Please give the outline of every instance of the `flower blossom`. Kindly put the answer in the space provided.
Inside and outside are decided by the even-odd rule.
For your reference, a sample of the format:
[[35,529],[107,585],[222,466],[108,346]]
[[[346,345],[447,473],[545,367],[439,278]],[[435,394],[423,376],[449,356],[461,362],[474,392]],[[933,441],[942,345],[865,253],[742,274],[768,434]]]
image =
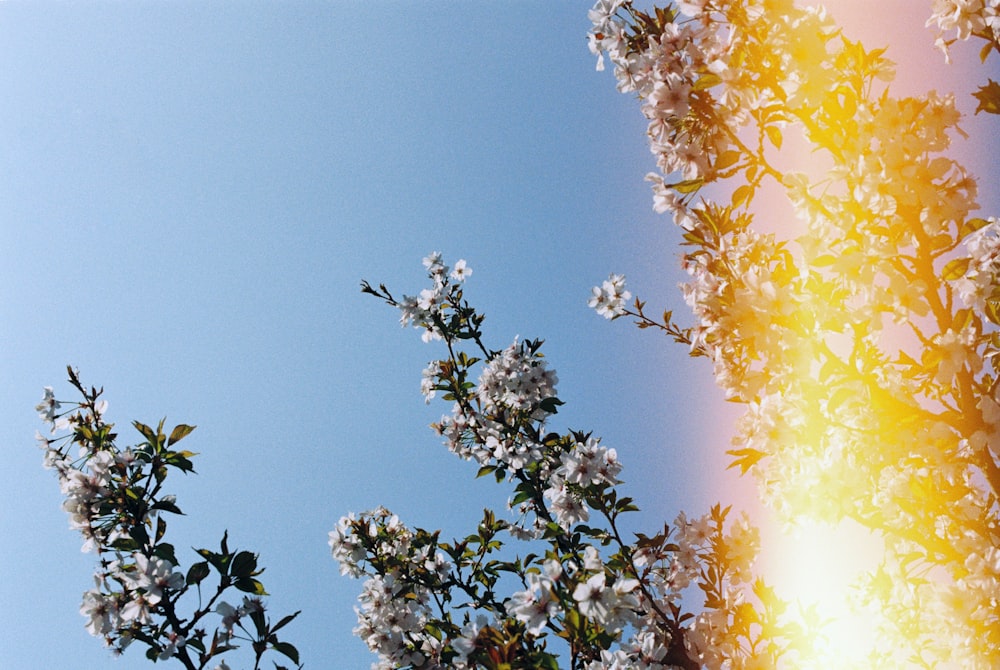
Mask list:
[[625,289],[625,275],[610,274],[609,279],[603,282],[601,286],[592,288],[592,295],[587,305],[596,310],[598,314],[608,319],[612,319],[625,314],[627,300],[631,299],[631,293]]
[[507,409],[519,411],[533,410],[533,417],[543,419],[546,413],[538,410],[538,405],[544,400],[555,397],[558,378],[555,372],[548,370],[546,362],[531,351],[527,344],[516,341],[489,362],[480,376],[477,394],[486,413],[498,412]]
[[562,575],[562,567],[558,562],[549,560],[544,565],[544,571],[530,573],[526,576],[528,588],[512,595],[505,605],[507,613],[525,624],[527,632],[535,636],[539,636],[549,621],[555,617],[559,610],[559,601],[554,592],[555,584]]
[[54,423],[57,411],[60,407],[60,403],[55,398],[52,386],[45,386],[43,390],[44,391],[43,400],[34,408],[39,412],[39,416],[45,423]]

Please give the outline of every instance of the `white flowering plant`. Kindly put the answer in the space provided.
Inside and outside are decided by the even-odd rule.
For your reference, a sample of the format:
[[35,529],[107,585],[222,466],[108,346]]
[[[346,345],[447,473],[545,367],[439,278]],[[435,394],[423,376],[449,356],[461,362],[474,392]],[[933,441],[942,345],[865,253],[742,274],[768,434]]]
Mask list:
[[[363,580],[355,632],[378,657],[373,668],[481,668],[662,669],[1000,667],[1000,220],[976,215],[978,182],[953,155],[953,139],[966,136],[953,95],[893,96],[894,66],[884,50],[851,41],[822,8],[786,0],[683,0],[645,11],[626,0],[599,0],[590,12],[589,45],[601,69],[611,62],[619,90],[637,96],[658,170],[649,175],[655,211],[669,214],[681,230],[688,282],[681,287],[695,323],[680,327],[669,310],[654,320],[617,273],[592,290],[589,305],[607,319],[633,318],[640,328],[656,328],[709,361],[726,398],[745,407],[733,440],[732,466],[756,478],[761,498],[784,522],[851,520],[874,534],[882,544],[878,564],[856,583],[857,599],[871,615],[875,641],[852,663],[819,649],[823,623],[779,600],[753,567],[760,539],[752,523],[719,504],[700,518],[680,514],[656,533],[625,538],[621,520],[638,506],[623,493],[619,453],[588,432],[549,427],[561,404],[540,340],[517,340],[498,350],[485,345],[484,316],[466,301],[463,288],[472,271],[463,260],[449,268],[437,252],[423,260],[432,286],[398,300],[382,285],[361,289],[401,310],[401,321],[447,351],[425,368],[420,387],[427,402],[441,396],[452,408],[435,426],[451,451],[512,491],[508,511],[486,510],[474,533],[444,542],[440,532],[408,527],[385,508],[341,518],[328,540],[342,573]],[[146,442],[118,449],[96,390],[86,391],[72,371],[70,380],[85,399],[65,413],[49,388],[38,410],[63,438],[40,438],[48,466],[57,470],[73,525],[103,560],[82,608],[91,631],[119,650],[135,639],[147,645],[150,659],[173,658],[198,669],[245,637],[259,658],[269,648],[298,662],[297,651],[274,634],[296,615],[271,625],[264,615],[256,557],[249,552],[209,551],[182,576],[172,546],[164,542],[165,514],[180,512],[161,486],[170,467],[189,473],[193,454],[174,447],[192,428],[136,425]],[[1000,0],[933,0],[930,20],[945,51],[970,37],[983,41],[982,60],[1000,49]],[[1000,113],[1000,86],[991,80],[975,92],[977,112]],[[250,595],[239,608],[220,600],[230,586]],[[220,584],[202,600],[201,585],[214,569]],[[182,612],[178,600],[195,588],[199,604]],[[783,153],[789,147],[811,159],[803,167]],[[213,633],[203,626],[210,613],[222,618]]]
[[[379,656],[375,668],[559,668],[563,662],[568,668],[697,668],[713,657],[738,662],[759,654],[776,661],[793,653],[805,638],[798,626],[779,620],[785,606],[753,572],[752,565],[759,539],[745,517],[728,522],[729,509],[717,505],[704,517],[689,519],[683,513],[655,534],[625,538],[620,527],[621,516],[639,509],[631,498],[620,493],[622,465],[615,451],[587,432],[552,432],[548,422],[562,404],[556,393],[557,377],[541,354],[541,340],[517,341],[503,349],[487,348],[482,335],[484,316],[465,300],[464,281],[469,269],[457,276],[436,253],[424,260],[432,286],[418,294],[397,300],[384,285],[362,284],[362,290],[402,310],[401,323],[422,329],[424,340],[442,340],[448,354],[425,369],[422,389],[427,399],[441,393],[452,411],[433,426],[453,453],[478,465],[477,473],[513,487],[507,515],[487,508],[475,533],[444,543],[437,532],[408,528],[387,509],[343,517],[330,534],[330,547],[344,574],[365,579],[355,632]],[[624,278],[615,276],[594,292],[597,310],[622,311]],[[699,593],[704,607],[696,614],[683,608],[683,594]]]
[[[620,90],[638,96],[659,172],[651,174],[654,210],[671,215],[683,234],[683,265],[691,279],[681,289],[696,318],[693,327],[679,328],[667,312],[661,324],[620,303],[612,316],[634,315],[640,327],[657,326],[713,362],[715,379],[728,398],[748,408],[736,427],[732,466],[756,476],[761,499],[789,524],[807,518],[836,523],[848,518],[871,531],[884,546],[880,562],[857,583],[858,602],[873,612],[877,639],[859,662],[862,667],[997,667],[1000,658],[1000,612],[996,597],[1000,574],[1000,394],[996,366],[1000,320],[997,219],[975,216],[978,182],[952,154],[953,138],[966,136],[953,95],[929,94],[896,98],[891,89],[895,68],[884,50],[849,40],[821,6],[804,6],[789,0],[689,0],[645,12],[624,0],[600,0],[591,11],[590,45],[601,70],[610,59]],[[928,25],[938,25],[943,49],[971,37],[983,40],[982,60],[998,49],[997,0],[934,0]],[[1000,112],[1000,87],[993,81],[976,91],[977,112]],[[848,667],[846,662],[820,657],[809,660],[812,667]],[[792,158],[809,154],[808,166]],[[607,296],[607,283],[593,295]]]
[[[163,420],[154,428],[139,422],[132,423],[144,441],[128,447],[118,446],[114,425],[104,419],[107,403],[101,398],[103,390],[83,385],[76,370],[69,368],[69,382],[82,398],[72,403],[57,400],[50,386],[37,408],[40,418],[51,426],[50,436],[37,435],[46,467],[57,472],[71,526],[84,537],[83,551],[97,553],[100,560],[94,575],[94,587],[84,593],[81,612],[87,619],[87,630],[119,654],[135,641],[146,646],[146,657],[153,661],[174,659],[189,670],[200,670],[212,664],[218,670],[229,668],[221,656],[245,643],[253,649],[255,670],[269,650],[299,664],[298,651],[292,644],[280,639],[277,633],[297,617],[298,611],[273,623],[266,615],[265,592],[256,553],[231,549],[225,533],[218,550],[196,549],[200,559],[183,571],[172,544],[165,541],[168,514],[182,514],[174,496],[163,491],[169,472],[193,473],[192,452],[177,447],[195,428],[181,423],[165,434]],[[234,606],[223,597],[235,590],[243,600]]]

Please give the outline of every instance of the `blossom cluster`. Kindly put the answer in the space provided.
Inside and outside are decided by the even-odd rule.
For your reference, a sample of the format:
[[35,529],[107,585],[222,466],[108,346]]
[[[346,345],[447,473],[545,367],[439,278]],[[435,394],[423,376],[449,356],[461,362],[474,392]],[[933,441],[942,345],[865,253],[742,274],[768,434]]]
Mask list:
[[[520,420],[544,420],[559,402],[555,392],[557,378],[537,352],[538,342],[515,342],[494,357],[481,373],[475,396],[470,396],[467,402],[454,402],[451,415],[443,416],[435,426],[436,430],[446,437],[450,450],[466,459],[472,458],[482,465],[493,463],[516,472],[540,459],[541,446],[534,437],[509,428]],[[451,388],[447,380],[454,369],[439,362],[432,363],[428,370],[435,370],[436,388]]]
[[615,449],[601,446],[598,439],[587,437],[585,441],[575,443],[570,451],[560,454],[559,466],[553,470],[547,479],[547,487],[544,491],[544,498],[550,501],[549,508],[559,526],[566,530],[579,523],[588,521],[590,517],[589,509],[584,498],[577,492],[593,487],[613,486],[622,483],[616,478],[622,468]]
[[[1000,623],[991,590],[1000,582],[1000,566],[990,563],[997,537],[1000,482],[997,381],[997,236],[995,218],[970,218],[977,206],[977,181],[948,153],[960,119],[953,95],[892,96],[894,66],[879,48],[870,50],[841,34],[823,9],[759,0],[698,0],[642,12],[626,1],[601,0],[592,11],[591,51],[612,60],[619,89],[639,95],[659,173],[650,175],[656,211],[671,213],[690,249],[682,261],[692,280],[681,288],[696,320],[690,329],[650,321],[636,301],[639,326],[657,325],[713,361],[716,380],[729,398],[747,405],[734,439],[733,464],[756,475],[763,500],[789,522],[806,515],[833,521],[851,517],[877,533],[886,545],[880,575],[892,574],[892,589],[873,574],[861,585],[864,598],[882,613],[880,643],[870,652],[869,663],[955,663],[966,668],[996,666]],[[982,58],[997,47],[997,3],[984,0],[935,0],[929,25],[987,41]],[[786,194],[793,220],[752,207],[765,179]],[[811,166],[796,173],[780,150],[786,137],[811,149]],[[998,112],[996,92],[986,87],[975,94],[984,110]],[[687,157],[693,145],[701,148],[699,158]]]
[[[191,565],[186,574],[180,568],[173,546],[163,540],[168,526],[164,514],[181,514],[174,496],[161,491],[170,468],[191,473],[193,453],[175,448],[194,428],[181,424],[165,435],[162,421],[156,429],[138,422],[133,424],[146,441],[126,448],[117,447],[113,425],[104,420],[107,403],[100,398],[101,390],[84,388],[74,370],[70,369],[70,382],[82,396],[82,401],[68,406],[56,399],[52,387],[47,387],[37,408],[40,418],[51,427],[50,437],[37,436],[46,468],[56,471],[71,527],[83,535],[83,551],[99,553],[100,560],[94,576],[94,587],[84,593],[80,609],[90,633],[121,654],[134,641],[148,646],[146,656],[152,660],[175,659],[185,667],[201,669],[218,660],[217,670],[229,670],[219,655],[236,648],[240,638],[253,643],[258,664],[263,653],[271,648],[298,663],[298,653],[294,646],[279,640],[275,632],[295,618],[293,614],[272,626],[265,616],[262,600],[248,597],[236,608],[220,598],[230,588],[259,596],[265,592],[258,579],[257,557],[249,552],[230,551],[224,537],[220,552],[197,550],[205,560]],[[199,607],[185,617],[177,604],[193,587],[199,593]],[[219,584],[205,605],[201,604],[201,586],[213,569],[219,574]],[[213,633],[206,625],[210,614],[220,619]]]
[[614,65],[619,91],[636,93],[643,101],[643,112],[649,121],[648,133],[661,170],[665,173],[680,171],[686,180],[694,180],[704,176],[712,167],[712,162],[727,148],[729,141],[717,123],[705,123],[707,114],[712,114],[712,105],[701,84],[703,75],[719,76],[725,67],[726,44],[708,24],[696,21],[680,24],[673,21],[674,9],[658,16],[663,20],[662,33],[650,35],[641,30],[630,32],[631,24],[620,13],[631,11],[631,3],[620,0],[600,0],[588,15],[595,26],[588,36],[591,51],[598,56],[598,70],[603,69],[605,53]]
[[449,288],[460,285],[472,272],[464,260],[459,260],[453,270],[443,264],[440,252],[434,252],[424,258],[423,263],[433,281],[433,287],[423,290],[416,296],[404,296],[399,306],[402,313],[400,319],[402,326],[413,325],[424,329],[423,338],[425,342],[436,339],[441,339],[440,325],[435,322],[436,308],[441,305]]
[[951,270],[962,273],[954,282],[955,289],[966,306],[973,309],[996,322],[995,310],[997,302],[1000,298],[1000,223],[994,216],[987,219],[980,219],[976,224],[980,228],[963,240],[969,255],[953,262]]
[[627,304],[632,295],[625,287],[625,276],[617,274],[611,274],[608,279],[603,282],[601,286],[592,288],[592,296],[588,302],[589,306],[594,309],[602,316],[609,319],[613,319],[626,313]]
[[[508,662],[512,667],[557,668],[559,660],[551,645],[563,644],[576,669],[725,667],[748,658],[746,650],[763,644],[762,629],[749,627],[727,606],[737,600],[775,635],[788,624],[764,606],[764,589],[751,568],[759,542],[745,518],[727,523],[728,510],[716,505],[710,514],[690,520],[682,513],[659,533],[626,542],[619,527],[620,516],[637,509],[631,498],[620,496],[622,465],[617,452],[589,433],[554,433],[547,427],[561,402],[556,395],[556,375],[541,358],[541,341],[517,341],[502,350],[491,350],[482,340],[483,317],[465,301],[465,291],[445,270],[438,255],[425,260],[436,298],[419,317],[419,325],[447,344],[449,357],[432,362],[424,371],[421,389],[427,399],[440,391],[453,408],[436,426],[451,451],[478,464],[480,474],[513,484],[509,521],[487,509],[475,533],[448,543],[440,541],[437,533],[403,526],[396,515],[383,509],[340,518],[328,541],[343,574],[363,579],[355,632],[378,657],[372,668],[495,667],[489,663]],[[396,301],[385,287],[363,283],[363,290],[402,310],[404,325],[411,322],[413,300]],[[696,614],[683,611],[693,591],[705,596],[705,608]],[[528,552],[511,557],[504,548],[521,541]],[[609,291],[623,292],[622,278],[611,276]],[[772,660],[791,650],[773,646]],[[474,356],[460,347],[469,342],[477,348]]]
[[[746,406],[733,441],[733,465],[757,477],[762,499],[784,518],[854,519],[877,534],[885,549],[879,566],[859,580],[859,601],[876,612],[877,639],[865,667],[1000,667],[1000,549],[1000,224],[995,217],[976,218],[978,182],[949,153],[961,119],[953,96],[935,93],[901,98],[892,94],[893,62],[845,36],[822,8],[784,0],[682,0],[643,12],[629,0],[596,0],[587,39],[600,69],[610,60],[619,90],[638,97],[657,171],[650,174],[655,211],[670,214],[683,235],[684,297],[695,319],[690,328],[650,319],[616,273],[591,292],[589,306],[608,319],[633,315],[640,327],[657,327],[712,362],[715,379],[728,398]],[[464,282],[473,273],[463,259],[450,268],[436,251],[423,260],[432,286],[397,301],[384,286],[361,288],[400,310],[400,322],[447,346],[447,356],[427,364],[419,387],[427,403],[440,396],[452,406],[434,427],[451,451],[511,490],[506,520],[487,508],[474,533],[446,542],[439,533],[408,527],[385,508],[340,518],[328,541],[342,573],[363,580],[354,631],[377,657],[374,668],[557,668],[565,658],[573,670],[833,667],[811,647],[810,629],[754,573],[760,537],[749,521],[718,505],[701,518],[680,514],[655,534],[625,538],[620,519],[637,505],[623,494],[619,453],[587,432],[554,432],[558,378],[541,353],[542,340],[521,340],[495,350],[483,342],[483,316],[465,300]],[[67,410],[48,386],[36,410],[52,432],[38,438],[46,466],[56,472],[71,526],[102,559],[81,607],[89,631],[120,652],[138,640],[152,661],[170,659],[200,670],[245,640],[260,659],[270,649],[298,663],[298,651],[275,634],[297,616],[267,620],[256,555],[245,551],[198,549],[200,560],[184,571],[166,537],[167,515],[181,512],[163,486],[170,468],[190,473],[193,454],[175,447],[193,428],[134,425],[145,441],[120,449],[98,390],[86,390],[71,369],[70,382],[84,398]],[[985,42],[982,59],[1000,48],[1000,0],[934,0],[929,24],[940,28],[939,47],[974,37]],[[790,217],[755,206],[765,187],[786,197]],[[1000,85],[993,82],[976,93],[980,110],[1000,114]],[[811,165],[792,169],[784,143],[810,149]],[[247,594],[237,607],[222,598],[229,587]],[[198,606],[178,607],[192,589],[198,592]],[[201,594],[214,570],[219,585]]]
[[[340,564],[341,573],[357,577],[368,574],[358,600],[360,604],[356,609],[358,625],[353,632],[378,654],[379,662],[372,667],[384,668],[433,666],[440,661],[444,647],[440,639],[429,633],[426,628],[433,615],[430,605],[432,590],[441,586],[449,577],[452,567],[444,553],[438,549],[431,536],[422,531],[412,531],[403,525],[396,516],[382,507],[357,517],[353,514],[343,518],[329,535],[330,550]],[[379,568],[370,574],[366,573],[366,560]]]
[[485,367],[479,379],[477,394],[483,412],[491,415],[508,411],[521,412],[532,411],[532,418],[543,419],[546,413],[541,407],[542,401],[555,397],[555,388],[558,381],[556,374],[552,371],[547,369],[545,361],[532,352],[530,346],[526,347],[516,342],[493,357]]
[[[966,40],[973,36],[979,37],[994,45],[1000,42],[1000,0],[933,0],[932,13],[925,25],[930,26],[935,25],[941,30],[935,43],[948,56],[948,47],[957,40]],[[945,34],[954,32],[954,39],[946,39]]]

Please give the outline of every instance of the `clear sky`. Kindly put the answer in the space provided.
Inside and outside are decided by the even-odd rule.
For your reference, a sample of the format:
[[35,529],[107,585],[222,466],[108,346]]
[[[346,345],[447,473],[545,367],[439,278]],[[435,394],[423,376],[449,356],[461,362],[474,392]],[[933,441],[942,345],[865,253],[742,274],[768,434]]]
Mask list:
[[631,490],[651,513],[646,529],[683,506],[703,510],[714,497],[700,485],[708,439],[692,424],[716,395],[706,366],[654,334],[603,320],[585,306],[590,287],[618,270],[655,306],[667,300],[678,309],[675,233],[653,213],[644,175],[652,166],[635,101],[616,93],[611,73],[596,73],[585,41],[587,4],[580,3],[15,3],[0,4],[0,162],[0,342],[4,506],[0,507],[0,666],[139,669],[148,663],[138,647],[117,662],[85,631],[78,607],[95,563],[68,526],[54,475],[44,470],[33,440],[42,385],[52,385],[66,399],[65,365],[78,366],[86,383],[103,386],[123,443],[138,442],[130,420],[197,423],[185,445],[198,453],[195,476],[167,480],[188,517],[170,523],[169,535],[186,565],[195,557],[186,547],[215,545],[227,527],[232,544],[259,552],[274,613],[304,610],[287,634],[309,667],[367,667],[372,658],[351,632],[359,583],[340,576],[325,541],[339,516],[385,503],[407,522],[463,536],[472,530],[485,504],[504,504],[508,494],[447,453],[427,426],[448,409],[444,402],[426,407],[418,391],[421,369],[442,352],[399,327],[395,312],[357,291],[362,277],[410,294],[426,286],[420,259],[434,249],[475,269],[466,294],[487,313],[487,337],[498,348],[520,336],[543,337],[566,404],[555,427],[593,430],[621,452]]
[[309,668],[365,668],[373,658],[351,632],[360,583],[340,576],[325,541],[339,516],[384,504],[410,523],[460,536],[471,532],[485,505],[504,506],[507,490],[474,477],[475,467],[451,456],[427,426],[448,409],[444,402],[425,406],[419,392],[420,370],[443,352],[400,327],[394,311],[357,291],[362,277],[408,294],[425,287],[421,258],[436,249],[450,262],[465,257],[474,271],[466,295],[487,314],[486,339],[497,349],[519,336],[542,338],[564,402],[553,428],[592,430],[620,452],[627,489],[645,510],[634,526],[651,531],[682,508],[698,513],[729,493],[719,474],[735,409],[722,404],[706,365],[654,333],[603,320],[585,306],[590,288],[613,271],[626,273],[633,293],[681,314],[676,232],[653,212],[644,174],[653,167],[636,101],[616,93],[611,73],[596,73],[586,43],[588,3],[296,2],[0,3],[0,439],[6,458],[0,473],[0,668],[138,669],[148,664],[138,646],[116,662],[85,630],[77,608],[95,562],[68,528],[55,476],[44,470],[32,436],[41,425],[33,409],[45,384],[71,400],[64,366],[77,366],[86,384],[103,385],[123,445],[138,441],[130,421],[198,424],[184,446],[198,453],[195,477],[172,474],[167,484],[188,516],[170,522],[169,535],[185,568],[196,557],[187,547],[215,546],[226,528],[232,545],[259,552],[274,615],[304,610],[287,634]]

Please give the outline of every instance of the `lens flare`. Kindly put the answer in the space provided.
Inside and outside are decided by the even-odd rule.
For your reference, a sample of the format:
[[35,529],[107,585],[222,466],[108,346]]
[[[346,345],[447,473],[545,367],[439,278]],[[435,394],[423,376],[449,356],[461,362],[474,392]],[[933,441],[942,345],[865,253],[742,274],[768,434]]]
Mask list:
[[863,665],[874,643],[875,614],[859,603],[853,584],[867,572],[875,569],[882,552],[881,542],[866,529],[853,522],[843,522],[835,526],[803,517],[791,527],[783,528],[772,525],[763,529],[762,544],[768,548],[763,567],[778,596],[789,602],[788,616],[795,618],[811,638],[806,646],[812,649],[812,658],[802,660],[811,668],[845,668]]

